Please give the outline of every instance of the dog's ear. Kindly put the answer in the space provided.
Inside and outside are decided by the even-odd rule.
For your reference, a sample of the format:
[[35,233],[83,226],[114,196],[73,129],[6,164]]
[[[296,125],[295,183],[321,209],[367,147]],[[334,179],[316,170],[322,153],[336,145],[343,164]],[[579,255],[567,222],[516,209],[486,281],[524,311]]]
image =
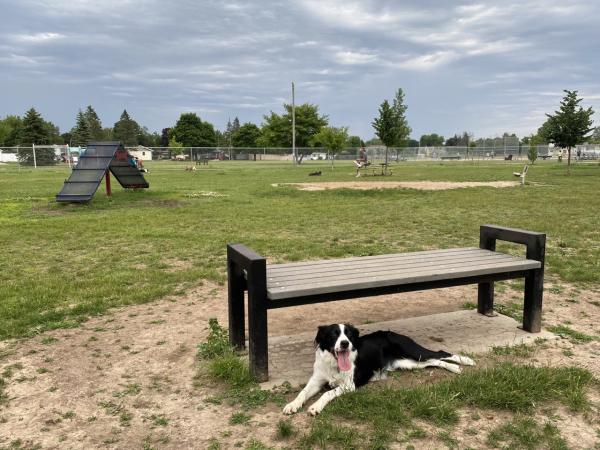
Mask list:
[[358,339],[360,333],[358,329],[356,328],[351,324],[345,324],[345,333],[351,341],[351,342],[355,343]]
[[314,341],[316,346],[318,346],[323,342],[325,338],[325,334],[328,326],[318,326],[318,331]]

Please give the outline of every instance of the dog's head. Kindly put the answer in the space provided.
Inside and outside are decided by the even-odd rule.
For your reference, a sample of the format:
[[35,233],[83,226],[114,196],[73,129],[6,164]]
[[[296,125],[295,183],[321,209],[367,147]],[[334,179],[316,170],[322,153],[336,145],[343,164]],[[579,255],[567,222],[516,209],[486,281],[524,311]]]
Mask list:
[[321,350],[330,352],[337,362],[338,367],[340,371],[346,371],[351,369],[352,365],[352,361],[356,355],[359,332],[356,328],[349,324],[332,324],[318,327],[318,332],[315,338],[315,343]]

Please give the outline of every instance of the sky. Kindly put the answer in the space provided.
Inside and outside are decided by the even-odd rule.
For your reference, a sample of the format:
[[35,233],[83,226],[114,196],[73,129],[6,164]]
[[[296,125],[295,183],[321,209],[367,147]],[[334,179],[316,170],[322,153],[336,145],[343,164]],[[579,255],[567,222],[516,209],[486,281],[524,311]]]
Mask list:
[[448,137],[466,130],[478,137],[492,137],[507,132],[525,136],[535,131],[558,106],[564,89],[578,90],[586,105],[600,111],[600,25],[600,0],[542,0],[457,2],[445,0],[299,0],[293,1],[259,0],[233,1],[177,0],[0,0],[0,116],[23,113],[32,106],[66,132],[73,126],[78,109],[93,105],[105,126],[112,126],[125,108],[137,122],[155,132],[173,125],[182,112],[193,112],[223,130],[230,117],[259,124],[270,110],[281,114],[283,102],[291,102],[291,81],[296,84],[296,103],[316,103],[333,126],[348,126],[350,133],[369,140],[373,135],[372,122],[383,99],[392,99],[397,88],[403,88],[413,138],[434,132]]

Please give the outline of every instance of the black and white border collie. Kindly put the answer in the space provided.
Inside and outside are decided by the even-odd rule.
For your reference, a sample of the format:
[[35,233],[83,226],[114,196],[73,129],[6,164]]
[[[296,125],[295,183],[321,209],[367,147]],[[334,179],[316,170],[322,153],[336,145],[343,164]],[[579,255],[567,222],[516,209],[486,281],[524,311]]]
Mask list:
[[318,415],[330,401],[346,392],[353,391],[369,382],[384,379],[387,371],[398,370],[410,370],[428,367],[440,367],[455,373],[461,373],[459,364],[471,366],[475,364],[471,358],[442,351],[434,351],[424,348],[408,337],[389,331],[379,331],[359,337],[359,331],[350,324],[334,324],[319,327],[315,340],[316,348],[313,374],[304,388],[293,401],[286,405],[283,410],[284,414],[292,414],[297,412],[307,400],[319,392],[325,384],[333,388],[325,393],[307,410],[310,415]]

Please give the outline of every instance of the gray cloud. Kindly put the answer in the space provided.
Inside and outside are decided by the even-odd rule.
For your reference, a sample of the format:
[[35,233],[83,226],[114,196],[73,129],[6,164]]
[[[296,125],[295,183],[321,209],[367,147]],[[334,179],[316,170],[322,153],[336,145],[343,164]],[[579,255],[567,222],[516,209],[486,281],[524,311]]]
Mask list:
[[600,106],[600,88],[596,42],[600,34],[594,20],[600,12],[600,6],[596,0],[576,0],[566,3],[558,0],[451,2],[432,0],[401,2],[381,0],[301,0],[297,2],[263,1],[210,1],[107,0],[99,3],[86,0],[0,0],[4,18],[0,34],[0,57],[1,115],[21,113],[33,105],[64,130],[72,126],[78,109],[92,103],[107,126],[115,123],[124,107],[134,118],[154,131],[173,124],[181,112],[194,111],[222,129],[230,116],[259,123],[270,110],[281,111],[281,103],[290,99],[290,81],[296,81],[297,101],[317,103],[334,125],[350,125],[350,131],[368,139],[373,133],[370,124],[384,98],[390,99],[398,87],[405,89],[409,120],[415,137],[430,131],[448,135],[468,129],[478,136],[499,134],[505,131],[529,134],[543,122],[545,113],[555,109],[564,89],[578,89],[589,105]]

